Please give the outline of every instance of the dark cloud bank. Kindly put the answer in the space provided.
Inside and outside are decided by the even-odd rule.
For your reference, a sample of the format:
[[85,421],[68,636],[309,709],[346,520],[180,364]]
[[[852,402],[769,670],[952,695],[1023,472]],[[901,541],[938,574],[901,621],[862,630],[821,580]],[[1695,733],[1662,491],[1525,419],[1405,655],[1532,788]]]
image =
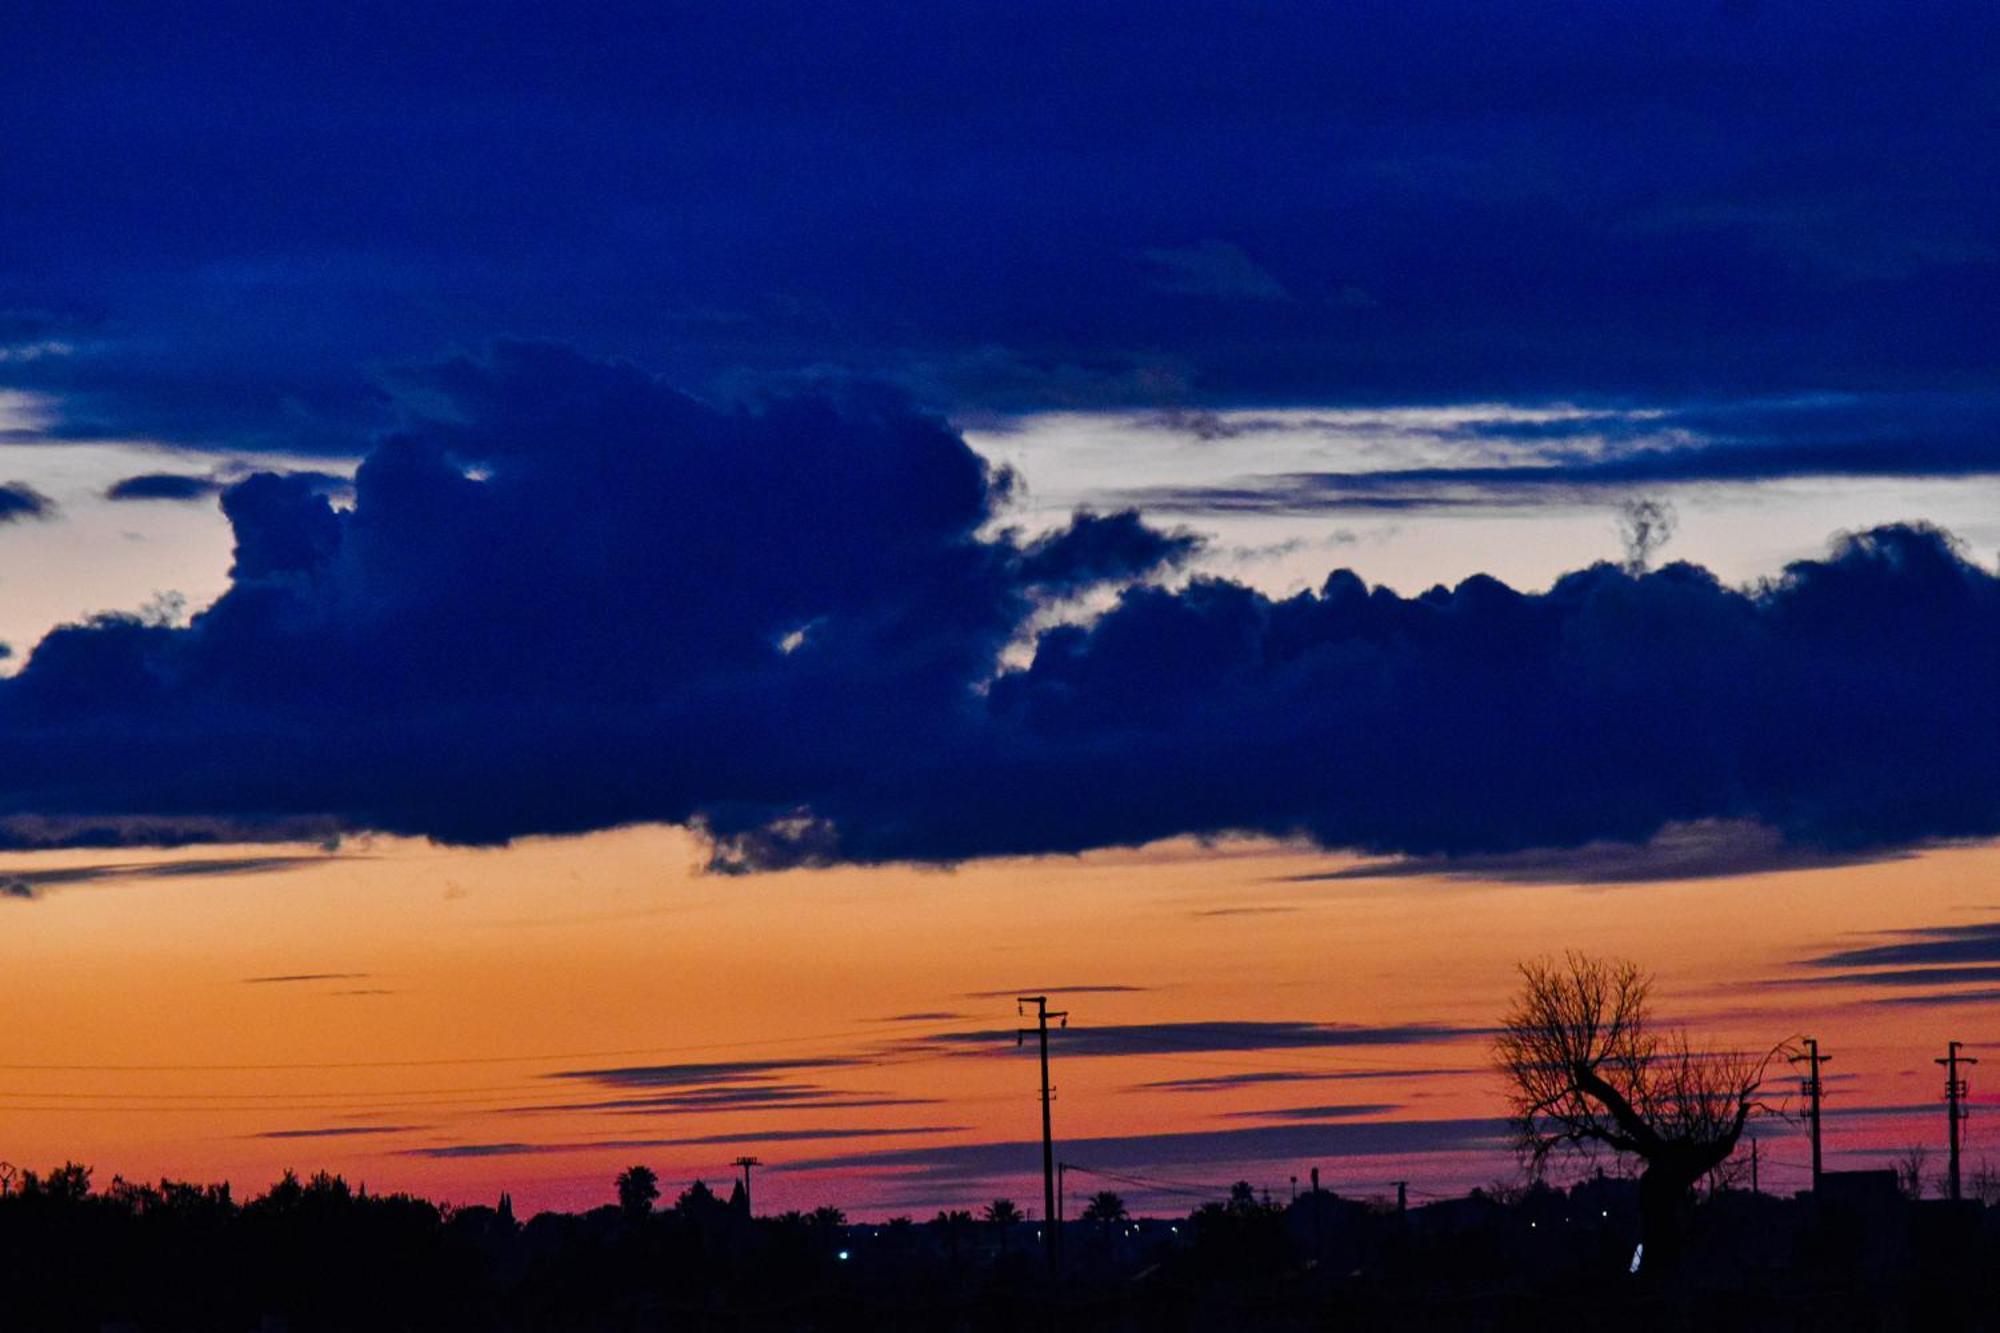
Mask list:
[[[1710,820],[1758,823],[1795,845],[1847,850],[2000,833],[2000,583],[1933,529],[1894,526],[1850,537],[1764,586],[1738,590],[1685,563],[1640,576],[1602,564],[1525,595],[1484,576],[1408,598],[1335,571],[1317,591],[1279,600],[1216,578],[1171,589],[1150,581],[1189,549],[1129,516],[1092,517],[1033,545],[986,534],[1009,484],[944,427],[885,391],[855,387],[718,411],[628,366],[516,343],[402,377],[403,426],[374,444],[342,509],[309,478],[255,474],[221,495],[237,543],[230,590],[184,628],[116,616],[52,632],[0,692],[0,830],[11,845],[189,841],[379,830],[478,844],[655,819],[703,827],[723,868],[1071,851],[1187,833],[1257,832],[1388,853],[1466,855],[1649,839],[1664,827]],[[1116,602],[1095,622],[1040,631],[1028,667],[1003,666],[1002,652],[1043,604],[1108,589]]]

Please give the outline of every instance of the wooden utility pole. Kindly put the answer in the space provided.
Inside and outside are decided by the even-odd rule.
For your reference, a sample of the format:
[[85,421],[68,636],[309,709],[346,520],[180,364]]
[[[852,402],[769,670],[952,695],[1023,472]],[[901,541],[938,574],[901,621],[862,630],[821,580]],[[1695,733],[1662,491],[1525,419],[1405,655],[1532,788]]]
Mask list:
[[1961,1201],[1961,1125],[1967,1114],[1964,1102],[1968,1092],[1968,1083],[1959,1077],[1959,1066],[1979,1063],[1976,1059],[1959,1055],[1963,1042],[1949,1041],[1947,1057],[1934,1059],[1935,1063],[1945,1068],[1947,1073],[1946,1098],[1948,1113],[1948,1198],[1955,1203]]
[[1819,1069],[1832,1058],[1821,1054],[1817,1039],[1807,1038],[1802,1041],[1806,1052],[1788,1057],[1792,1063],[1806,1063],[1807,1071],[1802,1079],[1801,1090],[1808,1100],[1808,1116],[1811,1139],[1811,1172],[1812,1190],[1815,1197],[1819,1196],[1822,1174],[1822,1110],[1823,1081]]
[[1062,1028],[1067,1026],[1067,1011],[1053,1012],[1047,1010],[1047,996],[1030,996],[1017,998],[1017,1013],[1028,1004],[1036,1005],[1037,1027],[1017,1030],[1017,1047],[1032,1033],[1037,1036],[1039,1044],[1043,1161],[1045,1196],[1044,1216],[1048,1237],[1045,1249],[1052,1278],[1060,1273],[1060,1228],[1058,1216],[1051,1110],[1052,1090],[1049,1077],[1049,1019],[1058,1019]]

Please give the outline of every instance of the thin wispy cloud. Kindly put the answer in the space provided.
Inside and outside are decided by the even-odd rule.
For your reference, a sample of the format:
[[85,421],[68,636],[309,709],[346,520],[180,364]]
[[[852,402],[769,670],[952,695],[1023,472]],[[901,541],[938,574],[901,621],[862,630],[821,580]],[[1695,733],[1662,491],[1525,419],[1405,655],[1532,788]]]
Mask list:
[[843,1140],[917,1136],[960,1132],[963,1126],[791,1128],[676,1138],[637,1138],[559,1142],[504,1141],[430,1146],[404,1149],[403,1156],[445,1159],[558,1155],[612,1151],[739,1145],[743,1144]]
[[1809,967],[1850,967],[1934,964],[2000,963],[2000,921],[1962,925],[1940,925],[1893,932],[1890,942],[1835,951],[1809,960]]
[[[113,862],[57,867],[25,866],[0,869],[0,899],[32,903],[54,891],[84,886],[163,880],[220,878],[278,873],[325,861],[325,854],[258,854],[233,857],[151,862]],[[0,833],[0,844],[8,840]]]
[[1569,848],[1540,848],[1504,853],[1408,857],[1362,864],[1292,877],[1295,882],[1435,878],[1480,882],[1534,884],[1636,884],[1817,871],[1909,859],[1917,850],[1906,847],[1833,848],[1789,842],[1774,829],[1747,820],[1710,820],[1666,825],[1644,842],[1593,842]]
[[1144,993],[1156,987],[1126,984],[1070,984],[1057,986],[1028,986],[969,992],[960,998],[973,999],[1010,999],[1041,994],[1052,996],[1076,994],[1121,994]]
[[1307,1083],[1389,1080],[1397,1081],[1490,1074],[1487,1069],[1458,1067],[1405,1068],[1314,1071],[1292,1070],[1249,1071],[1153,1081],[1136,1085],[1138,1090],[1194,1094],[1215,1094],[1265,1086]]
[[1314,1122],[1346,1120],[1381,1115],[1403,1109],[1400,1103],[1363,1103],[1359,1104],[1323,1104],[1234,1111],[1223,1113],[1223,1118]]
[[421,1125],[368,1125],[364,1126],[327,1126],[266,1131],[251,1136],[260,1139],[283,1140],[304,1140],[378,1136],[416,1132],[429,1128]]
[[[1217,1163],[1318,1160],[1471,1149],[1503,1149],[1508,1142],[1505,1122],[1494,1119],[1439,1119],[1286,1125],[1065,1139],[1064,1150],[1070,1160],[1100,1167],[1131,1170],[1167,1167],[1213,1170]],[[942,1181],[1010,1175],[1028,1176],[1039,1170],[1040,1143],[1024,1140],[896,1149],[798,1159],[777,1168],[789,1171],[862,1169]]]
[[[1068,1057],[1106,1057],[1193,1052],[1328,1049],[1444,1043],[1488,1034],[1488,1029],[1425,1023],[1374,1025],[1289,1021],[1218,1020],[1081,1026],[1050,1031],[1051,1044]],[[1004,1053],[1018,1049],[1015,1028],[946,1033],[915,1039],[913,1046]]]
[[556,1071],[542,1076],[550,1079],[573,1080],[615,1087],[674,1088],[701,1085],[754,1083],[770,1080],[783,1073],[850,1067],[870,1063],[862,1057],[812,1057],[796,1059],[761,1059],[715,1062],[696,1062]]

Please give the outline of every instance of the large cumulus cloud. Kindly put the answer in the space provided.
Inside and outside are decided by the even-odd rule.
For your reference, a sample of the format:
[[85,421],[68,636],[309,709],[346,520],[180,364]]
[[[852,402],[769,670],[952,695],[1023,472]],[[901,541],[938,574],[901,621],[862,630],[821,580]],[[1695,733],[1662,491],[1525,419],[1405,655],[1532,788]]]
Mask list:
[[[1642,576],[1599,565],[1527,595],[1483,577],[1410,599],[1334,572],[1317,591],[1279,600],[1219,579],[1170,586],[1150,577],[1186,555],[1189,543],[1125,516],[1089,517],[1032,544],[990,533],[1009,483],[944,426],[879,389],[849,388],[722,412],[629,367],[519,343],[408,374],[395,387],[406,421],[371,450],[342,509],[312,477],[251,476],[223,494],[237,546],[230,590],[185,627],[114,617],[52,632],[0,692],[0,828],[11,842],[169,841],[381,829],[477,843],[655,819],[703,826],[725,867],[1065,851],[1187,833],[1255,831],[1378,850],[1453,854],[1648,837],[1670,822],[1758,820],[1800,843],[1857,847],[2000,831],[2000,700],[2000,584],[1932,530],[1893,527],[1855,537],[1765,586],[1734,590],[1686,564]],[[1109,588],[1115,596],[1098,619],[1046,628],[1015,652],[1044,602]]]

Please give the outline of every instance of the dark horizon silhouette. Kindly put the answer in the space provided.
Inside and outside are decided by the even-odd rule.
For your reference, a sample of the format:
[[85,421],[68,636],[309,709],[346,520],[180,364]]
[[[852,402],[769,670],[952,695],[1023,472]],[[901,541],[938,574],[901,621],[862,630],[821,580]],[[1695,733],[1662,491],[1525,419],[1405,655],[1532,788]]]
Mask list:
[[1053,1277],[1042,1263],[1048,1228],[1006,1199],[931,1216],[852,1224],[837,1207],[750,1217],[739,1184],[727,1199],[695,1180],[658,1207],[650,1171],[636,1166],[606,1186],[607,1202],[587,1212],[517,1216],[504,1193],[493,1205],[441,1206],[407,1194],[371,1194],[333,1174],[286,1175],[261,1194],[239,1200],[227,1186],[114,1181],[95,1190],[87,1167],[21,1173],[0,1201],[0,1274],[13,1327],[47,1329],[255,1327],[275,1319],[294,1329],[396,1326],[478,1330],[629,1327],[632,1322],[770,1328],[918,1326],[966,1318],[989,1327],[1033,1326],[1058,1310],[1071,1327],[1255,1328],[1271,1317],[1337,1317],[1376,1326],[1468,1322],[1523,1328],[1593,1309],[1601,1317],[1727,1306],[1726,1328],[1815,1313],[1850,1328],[1908,1317],[1976,1316],[2000,1294],[2000,1181],[1981,1181],[1988,1200],[1912,1200],[1895,1170],[1828,1172],[1820,1192],[1785,1197],[1721,1183],[1695,1207],[1676,1279],[1657,1283],[1630,1263],[1641,1227],[1641,1186],[1633,1177],[1590,1173],[1572,1185],[1477,1189],[1459,1198],[1355,1199],[1312,1188],[1278,1201],[1244,1183],[1175,1215],[1134,1216],[1116,1191],[1100,1190],[1064,1225],[1064,1268]]

